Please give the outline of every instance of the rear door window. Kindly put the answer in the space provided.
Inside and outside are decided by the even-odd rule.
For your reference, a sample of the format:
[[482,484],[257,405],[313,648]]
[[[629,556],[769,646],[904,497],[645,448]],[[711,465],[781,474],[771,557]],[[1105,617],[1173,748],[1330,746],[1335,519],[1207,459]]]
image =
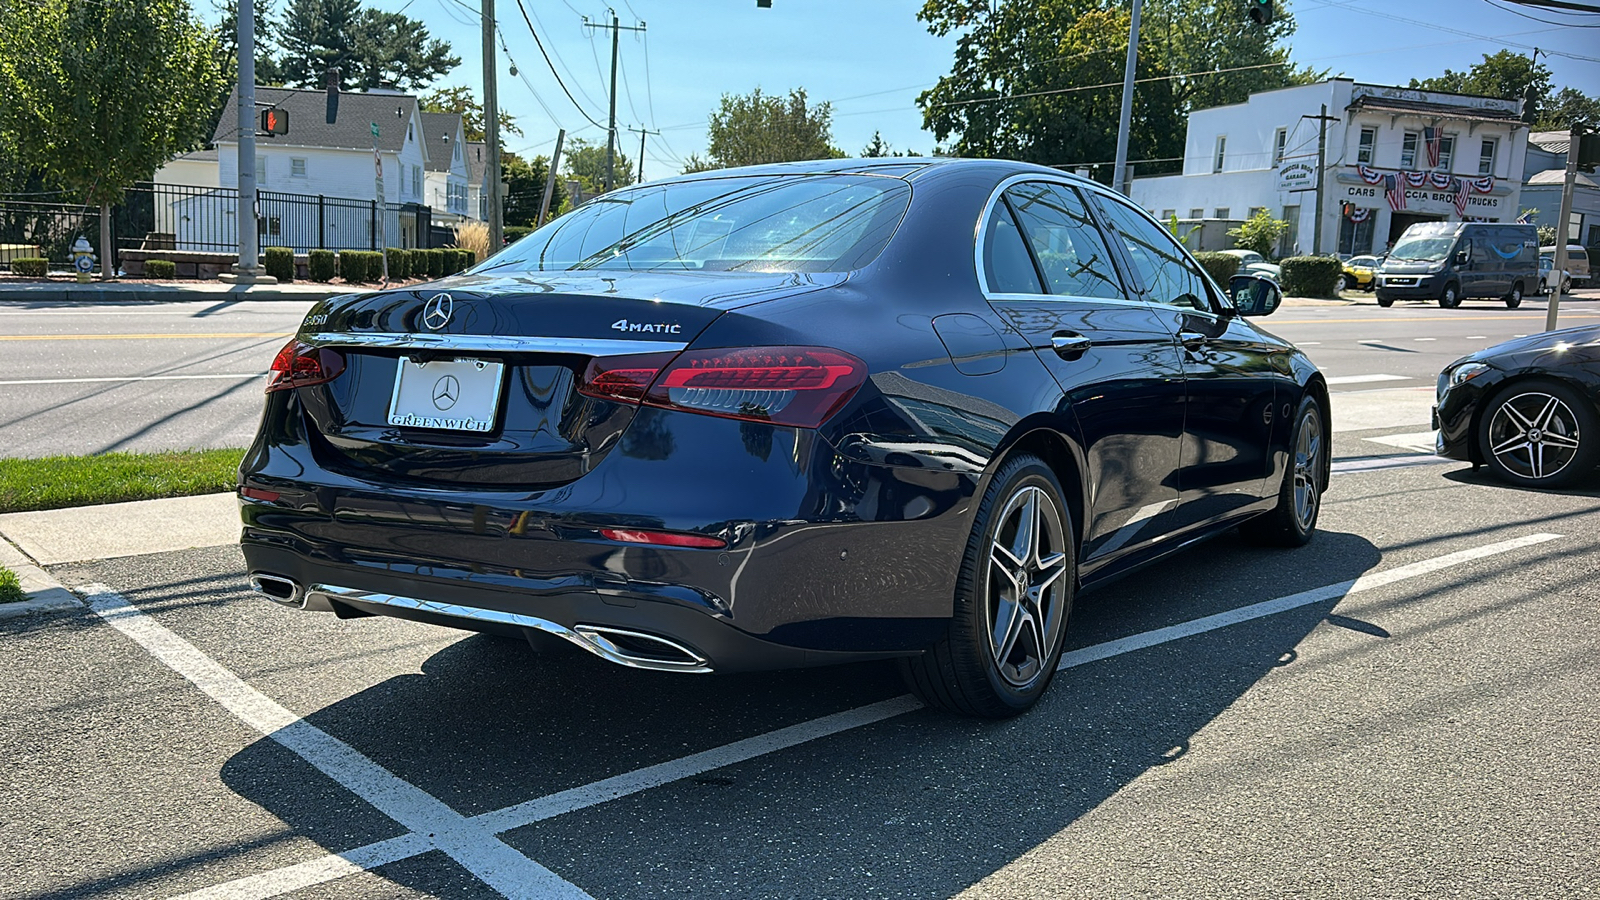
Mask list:
[[1099,196],[1099,202],[1124,244],[1131,264],[1145,287],[1150,301],[1209,312],[1214,311],[1206,277],[1196,264],[1192,263],[1167,231],[1151,222],[1124,203],[1111,197]]
[[1043,183],[1028,183],[1011,187],[1004,196],[1015,211],[1022,230],[1043,274],[1048,292],[1057,295],[1103,299],[1126,299],[1127,295],[1118,278],[1107,243],[1077,192],[1065,186]]

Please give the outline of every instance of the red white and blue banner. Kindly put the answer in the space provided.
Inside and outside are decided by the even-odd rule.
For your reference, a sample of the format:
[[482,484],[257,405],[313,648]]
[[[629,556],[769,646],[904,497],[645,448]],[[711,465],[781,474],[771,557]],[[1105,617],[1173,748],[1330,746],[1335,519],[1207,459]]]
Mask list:
[[1403,177],[1407,186],[1417,188],[1425,187],[1429,181],[1429,173],[1412,171],[1400,173]]
[[1357,168],[1359,176],[1364,183],[1374,185],[1384,182],[1384,174],[1374,170],[1364,164],[1358,164]]
[[1389,174],[1383,176],[1384,185],[1386,198],[1391,209],[1398,211],[1406,208],[1405,189],[1405,179],[1401,176]]
[[1443,172],[1431,172],[1428,176],[1429,185],[1434,188],[1442,190],[1451,188],[1456,181],[1450,174]]
[[1491,175],[1487,175],[1467,181],[1473,192],[1480,194],[1486,194],[1492,192],[1495,186],[1495,178]]
[[1371,219],[1375,210],[1368,208],[1353,208],[1348,217],[1351,222],[1359,224],[1367,221]]
[[1423,128],[1423,137],[1429,168],[1437,168],[1440,163],[1442,130],[1431,126]]
[[1469,190],[1465,180],[1457,178],[1451,180],[1451,189],[1453,193],[1452,202],[1458,216],[1464,216],[1468,201]]
[[1532,210],[1525,210],[1516,217],[1515,222],[1517,224],[1531,224],[1534,211]]

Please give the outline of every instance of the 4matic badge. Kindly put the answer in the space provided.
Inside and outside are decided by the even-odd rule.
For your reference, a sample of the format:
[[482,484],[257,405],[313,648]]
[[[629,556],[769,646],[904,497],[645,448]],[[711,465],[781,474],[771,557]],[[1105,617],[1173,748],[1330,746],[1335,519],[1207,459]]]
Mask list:
[[665,334],[681,334],[681,325],[665,323],[646,323],[630,322],[624,318],[611,324],[611,329],[623,332],[643,332]]

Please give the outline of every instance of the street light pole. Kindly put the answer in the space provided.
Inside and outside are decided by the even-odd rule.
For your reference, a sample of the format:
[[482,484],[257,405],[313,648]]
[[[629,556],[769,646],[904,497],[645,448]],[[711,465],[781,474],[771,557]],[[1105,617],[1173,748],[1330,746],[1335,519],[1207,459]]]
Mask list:
[[503,245],[503,202],[496,63],[494,35],[495,19],[494,0],[482,0],[482,55],[484,87],[484,104],[486,143],[486,158],[484,191],[489,238],[488,256],[498,253]]
[[1124,183],[1126,175],[1132,101],[1137,55],[1142,0],[1133,0],[1132,4],[1128,46],[1121,100],[1121,105],[1113,177],[1113,189],[1127,194],[1127,187]]
[[256,125],[253,0],[239,0],[237,5],[238,85],[238,143],[237,154],[238,176],[238,198],[236,220],[238,247],[238,259],[232,271],[219,274],[219,280],[231,283],[258,283],[275,284],[277,279],[264,274],[259,262],[255,134]]
[[1561,199],[1551,277],[1555,281],[1547,308],[1546,331],[1557,330],[1558,311],[1568,256],[1569,233],[1575,183],[1579,160],[1580,144],[1584,129],[1575,121],[1571,126],[1563,190]]

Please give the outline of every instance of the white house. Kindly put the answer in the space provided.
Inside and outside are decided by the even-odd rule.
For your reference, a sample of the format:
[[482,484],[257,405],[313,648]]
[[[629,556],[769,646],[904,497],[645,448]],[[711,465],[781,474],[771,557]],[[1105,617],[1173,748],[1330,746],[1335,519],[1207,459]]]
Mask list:
[[[1412,222],[1471,219],[1510,221],[1518,216],[1528,132],[1521,118],[1521,101],[1364,84],[1342,79],[1252,94],[1245,103],[1199,110],[1189,115],[1182,174],[1133,179],[1130,197],[1157,216],[1194,220],[1239,220],[1265,209],[1290,223],[1278,253],[1382,253]],[[1325,125],[1322,172],[1318,178],[1318,146],[1320,125]],[[1319,190],[1323,204],[1319,244],[1315,208]]]
[[[1558,224],[1570,136],[1569,131],[1547,131],[1531,133],[1525,168],[1525,184],[1522,201],[1525,207],[1536,209],[1537,213],[1531,219],[1535,224],[1554,226]],[[1595,176],[1579,172],[1576,176],[1573,201],[1567,232],[1569,242],[1582,243],[1591,248],[1600,248],[1600,189]]]
[[428,154],[424,177],[425,202],[433,211],[432,218],[435,225],[453,224],[474,217],[469,204],[471,169],[468,161],[462,116],[454,113],[434,113],[422,112],[421,118]]

